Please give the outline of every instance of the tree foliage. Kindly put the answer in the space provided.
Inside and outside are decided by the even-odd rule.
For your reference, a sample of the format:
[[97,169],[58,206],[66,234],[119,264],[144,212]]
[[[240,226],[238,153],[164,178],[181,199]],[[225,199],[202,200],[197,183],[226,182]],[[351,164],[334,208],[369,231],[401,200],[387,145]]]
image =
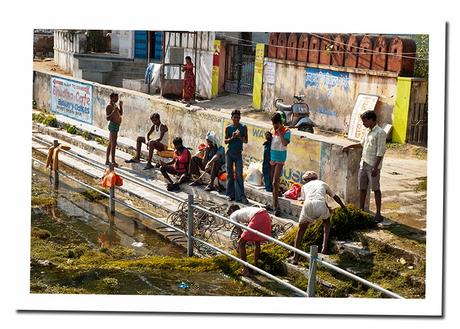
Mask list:
[[425,34],[419,34],[413,36],[416,43],[416,48],[417,54],[415,62],[415,67],[414,76],[422,78],[428,78],[429,68],[429,64],[428,60],[429,56],[429,35]]

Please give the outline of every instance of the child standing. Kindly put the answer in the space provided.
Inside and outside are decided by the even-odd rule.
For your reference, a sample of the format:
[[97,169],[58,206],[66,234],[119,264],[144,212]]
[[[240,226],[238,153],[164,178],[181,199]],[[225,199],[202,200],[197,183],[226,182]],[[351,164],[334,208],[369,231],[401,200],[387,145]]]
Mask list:
[[287,157],[287,146],[290,142],[291,133],[289,129],[283,125],[283,122],[280,113],[275,113],[272,117],[273,130],[272,137],[270,157],[271,173],[273,188],[273,208],[275,216],[280,216],[280,211],[278,202],[279,194],[279,190],[280,178],[282,171],[284,165]]
[[[122,121],[123,109],[123,103],[119,98],[118,94],[112,93],[110,96],[110,101],[106,108],[106,118],[109,123],[108,127],[109,133],[109,143],[107,147],[106,156],[106,165],[110,164],[109,159],[111,156],[112,163],[114,167],[119,167],[115,160],[115,153],[117,142],[117,137],[120,127]],[[119,106],[116,105],[118,101]]]
[[[240,123],[241,114],[239,110],[232,110],[231,117],[233,123],[227,126],[225,130],[225,138],[224,142],[228,145],[226,156],[227,186],[226,194],[229,199],[233,201],[233,200],[247,204],[248,202],[244,192],[243,173],[243,162],[242,157],[243,143],[248,143],[248,138],[247,127]],[[236,180],[234,177],[234,165],[236,170]]]
[[266,133],[265,131],[265,141],[263,144],[264,149],[263,164],[262,170],[263,172],[264,183],[265,189],[268,193],[273,191],[272,184],[271,171],[270,158],[271,148],[272,136],[271,132],[267,131]]

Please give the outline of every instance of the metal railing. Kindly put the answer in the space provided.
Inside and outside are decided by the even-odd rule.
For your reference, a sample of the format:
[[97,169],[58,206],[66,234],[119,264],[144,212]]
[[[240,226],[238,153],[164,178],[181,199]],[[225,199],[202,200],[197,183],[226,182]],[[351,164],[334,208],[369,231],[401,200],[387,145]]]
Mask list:
[[[68,178],[109,198],[109,205],[111,213],[115,213],[115,202],[120,204],[171,229],[183,234],[187,237],[187,256],[193,256],[193,240],[198,242],[265,276],[305,297],[315,297],[316,269],[318,263],[349,278],[359,282],[371,288],[381,292],[388,297],[402,299],[403,297],[379,286],[362,278],[324,261],[317,256],[317,246],[314,245],[310,247],[310,253],[305,252],[265,234],[230,219],[226,217],[195,204],[193,195],[188,195],[187,204],[188,209],[187,228],[186,232],[166,222],[138,209],[115,197],[115,188],[111,187],[108,194],[101,191],[64,173],[57,168],[54,172],[54,179],[55,187],[58,187],[59,173]],[[193,208],[220,219],[262,237],[267,240],[305,257],[309,260],[308,278],[308,287],[306,292],[251,264],[205,241],[193,236]],[[186,201],[165,191],[150,185],[139,182],[135,179],[131,179],[125,175],[120,175],[122,177],[177,201],[183,202]],[[67,151],[61,150],[63,152],[80,159],[94,166],[104,170],[107,168],[90,160]],[[33,162],[34,161],[45,166],[47,165],[41,161],[32,157]],[[48,144],[52,144],[51,143],[44,141]],[[56,146],[57,141],[53,144]]]

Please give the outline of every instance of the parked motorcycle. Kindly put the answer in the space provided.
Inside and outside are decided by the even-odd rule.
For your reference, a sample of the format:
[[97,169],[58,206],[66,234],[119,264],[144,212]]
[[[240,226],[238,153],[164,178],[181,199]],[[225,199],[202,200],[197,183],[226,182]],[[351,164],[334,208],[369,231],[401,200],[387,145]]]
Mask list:
[[304,101],[305,95],[294,95],[295,103],[290,105],[284,103],[283,99],[276,99],[274,102],[274,106],[284,119],[284,124],[292,128],[296,128],[302,131],[305,131],[310,133],[314,132],[313,128],[315,125],[313,121],[309,118],[309,114],[310,114],[308,105]]

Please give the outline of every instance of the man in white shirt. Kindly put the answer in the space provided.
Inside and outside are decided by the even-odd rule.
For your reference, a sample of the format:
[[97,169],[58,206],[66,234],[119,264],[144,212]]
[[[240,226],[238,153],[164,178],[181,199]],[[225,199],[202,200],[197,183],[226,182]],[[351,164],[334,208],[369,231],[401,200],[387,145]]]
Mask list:
[[[302,177],[305,183],[302,187],[301,192],[301,197],[304,201],[299,220],[299,226],[295,241],[295,247],[299,250],[304,233],[309,226],[318,220],[323,220],[323,241],[321,253],[327,254],[327,245],[329,236],[330,224],[330,210],[326,201],[326,194],[333,198],[342,208],[346,210],[346,207],[341,200],[326,183],[318,179],[317,173],[313,171],[308,171]],[[300,255],[294,252],[294,256],[289,261],[293,264],[297,265]]]
[[371,184],[371,189],[374,193],[376,206],[375,222],[380,222],[383,218],[381,215],[381,199],[382,197],[380,187],[380,173],[382,166],[382,162],[385,151],[386,139],[386,132],[376,124],[376,115],[374,111],[367,111],[360,115],[364,126],[369,129],[363,137],[360,143],[353,144],[343,148],[344,152],[352,148],[363,148],[359,171],[358,174],[358,183],[360,191],[360,207],[363,211],[369,183]]
[[[229,215],[231,220],[249,227],[271,237],[271,218],[266,209],[257,207],[245,207],[241,209],[238,205],[230,205],[227,211],[227,215]],[[243,232],[241,228],[237,227],[238,235],[238,245],[237,249],[242,260],[246,262],[246,242],[255,242],[254,261],[254,265],[257,266],[257,262],[260,254],[260,243],[267,240],[265,238],[247,230]],[[249,274],[249,269],[245,266],[240,274],[245,276]]]

